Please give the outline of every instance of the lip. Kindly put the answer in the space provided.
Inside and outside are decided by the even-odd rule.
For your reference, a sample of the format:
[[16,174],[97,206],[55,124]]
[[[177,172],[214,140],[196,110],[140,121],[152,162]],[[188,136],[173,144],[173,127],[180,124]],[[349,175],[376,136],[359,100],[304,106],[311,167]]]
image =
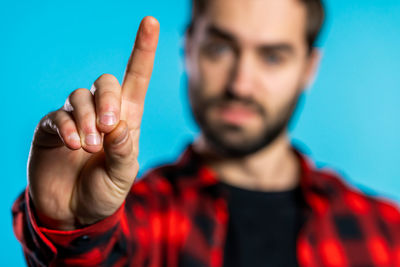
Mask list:
[[255,111],[251,109],[245,107],[239,106],[225,106],[218,108],[218,114],[224,122],[235,124],[242,124],[249,120],[250,119],[254,118],[256,115]]

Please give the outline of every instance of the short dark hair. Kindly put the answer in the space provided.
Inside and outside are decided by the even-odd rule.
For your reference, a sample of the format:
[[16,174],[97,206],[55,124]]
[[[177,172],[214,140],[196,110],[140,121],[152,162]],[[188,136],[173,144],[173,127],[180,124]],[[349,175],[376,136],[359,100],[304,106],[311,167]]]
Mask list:
[[[306,35],[306,39],[309,51],[314,47],[317,39],[320,33],[324,22],[325,16],[324,6],[321,0],[300,0],[306,7],[307,14]],[[192,0],[192,13],[191,20],[188,26],[187,31],[189,36],[193,33],[196,18],[203,14],[205,12],[208,0]]]

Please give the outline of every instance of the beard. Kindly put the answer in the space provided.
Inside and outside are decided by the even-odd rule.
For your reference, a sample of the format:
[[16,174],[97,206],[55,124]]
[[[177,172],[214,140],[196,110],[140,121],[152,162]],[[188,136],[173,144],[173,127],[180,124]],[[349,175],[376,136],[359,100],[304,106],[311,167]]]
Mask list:
[[[190,88],[196,90],[190,90],[190,97],[193,115],[200,128],[205,138],[215,151],[225,156],[234,158],[243,157],[253,154],[269,146],[286,129],[295,110],[302,90],[297,90],[295,95],[272,117],[261,104],[250,98],[245,98],[232,94],[230,90],[226,90],[223,95],[207,98],[201,94],[201,88]],[[208,117],[208,112],[213,109],[229,105],[234,103],[250,109],[260,116],[262,123],[261,129],[256,132],[251,134],[243,127],[239,125],[213,121]]]

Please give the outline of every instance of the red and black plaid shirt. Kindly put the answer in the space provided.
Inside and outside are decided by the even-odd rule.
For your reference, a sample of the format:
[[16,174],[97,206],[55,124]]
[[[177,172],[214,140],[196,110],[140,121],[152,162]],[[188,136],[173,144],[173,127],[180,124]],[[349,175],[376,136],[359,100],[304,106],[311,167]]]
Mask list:
[[[229,217],[226,200],[215,175],[189,147],[175,164],[163,166],[150,172],[134,184],[124,204],[115,214],[100,222],[82,229],[71,231],[60,231],[47,229],[38,225],[33,214],[27,191],[19,197],[13,207],[14,225],[15,234],[22,244],[27,261],[30,266],[168,266],[206,266],[217,267],[222,266],[227,224]],[[377,266],[382,267],[389,266],[400,267],[400,213],[396,206],[384,200],[365,195],[346,184],[334,173],[326,170],[316,169],[306,157],[295,150],[301,163],[302,171],[300,182],[301,189],[308,207],[304,211],[306,218],[297,240],[297,257],[300,266],[309,267],[317,266],[344,267],[348,266],[359,267]]]

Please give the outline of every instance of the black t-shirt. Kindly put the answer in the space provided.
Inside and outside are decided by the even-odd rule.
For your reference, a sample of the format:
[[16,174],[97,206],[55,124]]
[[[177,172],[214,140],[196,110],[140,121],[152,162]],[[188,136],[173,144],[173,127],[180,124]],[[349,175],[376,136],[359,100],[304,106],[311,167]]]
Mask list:
[[229,220],[224,258],[224,267],[249,267],[275,267],[298,266],[296,256],[296,240],[300,229],[304,220],[302,213],[304,203],[299,186],[289,191],[275,192],[267,192],[246,190],[223,183],[222,187],[226,190],[228,198]]

